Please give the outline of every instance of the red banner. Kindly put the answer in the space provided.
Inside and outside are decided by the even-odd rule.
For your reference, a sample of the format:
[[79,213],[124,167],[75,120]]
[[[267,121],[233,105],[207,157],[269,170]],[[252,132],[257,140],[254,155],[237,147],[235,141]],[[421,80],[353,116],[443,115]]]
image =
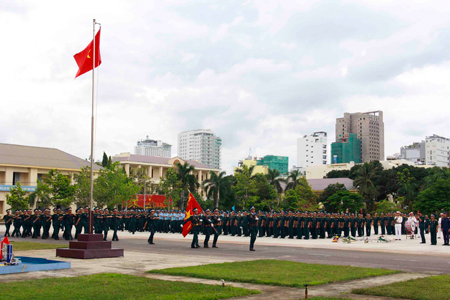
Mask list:
[[[155,208],[168,208],[171,202],[169,198],[166,202],[166,197],[162,195],[145,195],[145,207],[146,209]],[[127,206],[128,209],[143,209],[144,207],[144,195],[142,194],[138,194],[135,198],[128,201]]]

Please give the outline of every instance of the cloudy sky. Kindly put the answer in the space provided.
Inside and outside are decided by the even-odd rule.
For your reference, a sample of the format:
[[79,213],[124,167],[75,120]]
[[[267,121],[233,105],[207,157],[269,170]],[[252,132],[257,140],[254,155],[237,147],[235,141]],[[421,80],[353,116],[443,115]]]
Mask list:
[[74,80],[78,68],[72,55],[84,49],[92,39],[92,18],[102,23],[101,52],[103,64],[98,68],[98,92],[95,155],[98,159],[104,150],[109,155],[133,151],[136,141],[147,136],[173,144],[172,155],[177,154],[177,132],[208,127],[223,139],[222,167],[229,173],[239,160],[248,155],[261,156],[268,154],[289,156],[291,166],[296,164],[296,138],[317,131],[328,131],[330,143],[335,140],[334,127],[336,118],[347,112],[384,110],[386,156],[398,152],[400,147],[436,133],[450,138],[449,114],[450,102],[450,3],[445,1],[420,0],[294,1],[222,1],[110,1],[21,1],[1,0],[0,5],[0,29],[2,40],[0,51],[0,93],[1,97],[0,142],[57,148],[86,159],[90,152],[91,74],[86,74]]

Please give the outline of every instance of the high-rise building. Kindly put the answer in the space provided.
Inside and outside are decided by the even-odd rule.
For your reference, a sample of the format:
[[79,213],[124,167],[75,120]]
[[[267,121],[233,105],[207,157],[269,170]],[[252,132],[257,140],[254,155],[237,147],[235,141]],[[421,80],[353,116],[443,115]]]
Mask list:
[[360,145],[361,143],[356,134],[352,133],[348,133],[339,138],[338,141],[331,144],[331,164],[335,164],[350,163],[350,162],[357,163],[361,163],[361,150]]
[[281,174],[288,174],[288,157],[282,156],[267,155],[257,160],[257,165],[264,165],[268,166],[269,170],[274,169],[278,170]]
[[171,146],[170,144],[162,143],[162,141],[158,140],[152,140],[147,136],[145,140],[138,141],[136,146],[135,147],[135,154],[139,155],[154,156],[158,156],[162,157],[171,158]]
[[361,141],[360,145],[361,153],[361,162],[367,162],[377,160],[381,161],[384,160],[384,132],[383,111],[370,111],[372,112],[354,113],[344,113],[344,118],[336,118],[336,142],[347,134],[352,133],[356,134],[358,139]]
[[328,161],[327,142],[327,132],[315,132],[310,135],[305,135],[301,138],[297,138],[297,167],[296,169],[300,170],[304,175],[306,171],[306,167],[318,165],[326,165]]
[[199,129],[197,130],[186,131],[178,134],[178,156],[183,159],[188,160],[188,159],[195,160],[216,169],[220,169],[221,161],[221,150],[222,140],[218,137],[209,129]]
[[401,158],[414,162],[416,164],[420,164],[431,165],[441,167],[450,167],[450,139],[443,137],[434,134],[434,135],[426,137],[425,140],[419,143],[414,143],[411,145],[405,146],[400,148],[401,154]]

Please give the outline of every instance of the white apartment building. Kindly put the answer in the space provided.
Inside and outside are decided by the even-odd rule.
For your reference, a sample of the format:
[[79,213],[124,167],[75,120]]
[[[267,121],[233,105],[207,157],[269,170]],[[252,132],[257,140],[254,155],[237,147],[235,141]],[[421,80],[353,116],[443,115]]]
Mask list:
[[419,143],[417,142],[407,146],[401,147],[400,151],[401,153],[400,158],[406,160],[411,161],[418,165],[426,165],[442,167],[450,167],[450,139],[436,135],[426,137],[425,141]]
[[297,139],[297,168],[302,174],[306,175],[306,168],[312,166],[322,165],[326,165],[328,160],[327,139],[327,132],[315,132],[310,135],[306,135],[301,138]]
[[426,137],[425,142],[425,165],[431,165],[441,167],[450,167],[450,139],[442,137],[435,134],[432,136]]
[[197,130],[186,131],[178,134],[178,156],[185,160],[195,160],[203,164],[205,164],[215,169],[220,169],[221,159],[221,148],[222,140],[218,137],[209,129],[199,129]]
[[171,145],[166,143],[164,143],[160,140],[152,140],[147,136],[145,140],[138,141],[136,146],[135,147],[135,154],[137,155],[156,156],[160,157],[171,158]]

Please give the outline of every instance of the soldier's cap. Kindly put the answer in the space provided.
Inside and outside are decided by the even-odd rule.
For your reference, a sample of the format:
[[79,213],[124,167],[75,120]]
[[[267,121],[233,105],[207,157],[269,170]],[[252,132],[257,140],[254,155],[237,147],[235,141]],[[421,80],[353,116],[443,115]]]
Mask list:
[[219,211],[217,207],[216,209],[215,207],[214,212]]
[[39,209],[34,209],[34,212],[37,212],[38,210]]
[[11,211],[11,209],[7,209],[6,212]]
[[205,212],[210,212],[210,210],[208,209],[206,209]]
[[199,209],[195,208],[194,207],[193,211],[197,211]]

